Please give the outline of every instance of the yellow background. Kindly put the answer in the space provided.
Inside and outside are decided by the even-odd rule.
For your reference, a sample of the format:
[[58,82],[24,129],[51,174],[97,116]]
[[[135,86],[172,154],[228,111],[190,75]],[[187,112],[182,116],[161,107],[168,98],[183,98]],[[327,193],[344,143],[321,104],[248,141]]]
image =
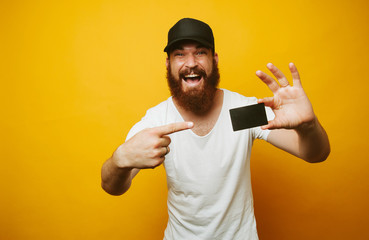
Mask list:
[[14,1],[3,1],[0,5],[0,46],[1,112],[0,239],[161,239],[166,225],[166,181],[163,167],[142,171],[134,181],[133,186],[126,195],[119,197],[108,196],[100,187],[100,169],[102,164],[123,141],[131,126],[142,117],[147,109],[166,99],[169,95],[165,78],[165,56],[164,49],[168,29],[181,17],[194,17],[209,23],[213,29],[220,61],[221,87],[259,98],[271,95],[270,90],[254,75],[257,69],[266,71],[266,64],[271,61],[288,75],[288,62],[294,62],[299,69],[303,85],[313,104],[314,109],[330,138],[332,151],[327,161],[320,164],[308,164],[261,141],[256,141],[252,156],[252,173],[256,215],[260,239],[369,239],[368,223],[369,153],[367,121],[369,117],[367,104],[369,51],[369,5],[366,0],[336,1],[309,0],[247,1],[176,1],[172,0],[134,1]]

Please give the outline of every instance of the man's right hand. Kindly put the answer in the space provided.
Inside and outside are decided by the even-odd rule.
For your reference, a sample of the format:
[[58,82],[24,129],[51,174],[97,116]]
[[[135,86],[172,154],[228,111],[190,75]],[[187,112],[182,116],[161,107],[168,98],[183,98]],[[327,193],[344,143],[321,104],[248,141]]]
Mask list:
[[193,122],[178,122],[174,123],[157,127],[145,129],[139,132],[126,142],[118,147],[118,148],[114,153],[112,159],[118,167],[122,168],[131,169],[135,168],[138,169],[154,168],[162,164],[165,159],[165,155],[170,151],[168,147],[171,141],[170,137],[167,135],[177,132],[189,129],[193,127]]

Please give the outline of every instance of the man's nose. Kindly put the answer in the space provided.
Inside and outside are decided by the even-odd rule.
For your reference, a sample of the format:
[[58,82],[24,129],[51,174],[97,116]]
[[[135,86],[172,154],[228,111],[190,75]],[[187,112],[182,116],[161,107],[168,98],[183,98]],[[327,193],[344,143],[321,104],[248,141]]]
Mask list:
[[186,59],[186,64],[185,62],[186,67],[191,68],[193,68],[197,66],[197,62],[195,56],[192,54],[188,54],[188,55]]

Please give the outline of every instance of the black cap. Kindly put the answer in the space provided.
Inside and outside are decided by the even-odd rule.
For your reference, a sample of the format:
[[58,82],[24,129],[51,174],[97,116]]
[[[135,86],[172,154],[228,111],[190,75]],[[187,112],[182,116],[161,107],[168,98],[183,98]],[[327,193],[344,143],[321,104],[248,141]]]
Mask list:
[[168,52],[173,45],[178,42],[184,40],[193,40],[199,42],[205,46],[211,48],[214,52],[214,39],[212,30],[209,25],[201,21],[195,19],[189,18],[183,18],[176,23],[168,32],[168,41],[167,45],[164,50],[164,52]]

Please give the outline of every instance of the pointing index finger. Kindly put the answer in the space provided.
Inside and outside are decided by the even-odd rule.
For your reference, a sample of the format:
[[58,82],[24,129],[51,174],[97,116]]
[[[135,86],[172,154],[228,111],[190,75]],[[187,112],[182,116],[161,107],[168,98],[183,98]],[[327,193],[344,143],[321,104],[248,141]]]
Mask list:
[[171,134],[177,132],[189,129],[193,127],[193,122],[175,122],[177,123],[173,123],[166,125],[157,127],[156,129],[158,134],[162,136]]

